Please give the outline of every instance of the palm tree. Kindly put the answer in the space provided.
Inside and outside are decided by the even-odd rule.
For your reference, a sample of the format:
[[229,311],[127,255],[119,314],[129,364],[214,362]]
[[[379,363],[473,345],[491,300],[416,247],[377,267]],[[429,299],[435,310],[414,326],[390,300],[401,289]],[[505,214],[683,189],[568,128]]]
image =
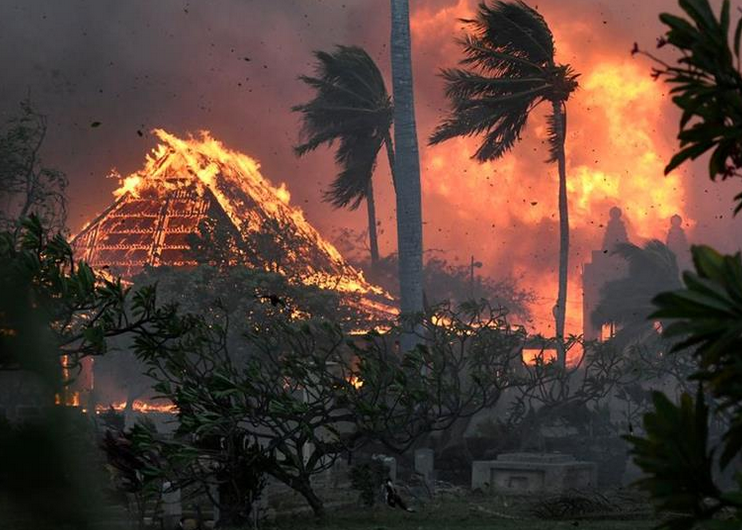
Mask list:
[[[402,315],[413,315],[423,311],[422,217],[420,170],[414,106],[410,32],[409,7],[408,0],[391,0],[391,55],[394,104],[394,129],[396,152],[394,171],[396,182],[396,198],[400,289],[400,307]],[[406,333],[401,338],[401,348],[407,350],[415,346],[416,340],[415,333]]]
[[625,277],[606,283],[601,290],[601,299],[591,315],[594,324],[599,327],[607,323],[616,324],[619,328],[615,336],[620,345],[626,345],[639,339],[646,338],[647,333],[652,332],[654,323],[648,318],[656,309],[651,300],[659,293],[674,291],[681,288],[680,274],[675,254],[663,243],[657,240],[652,240],[645,244],[643,248],[629,243],[618,244],[613,252],[628,262],[628,272]]
[[577,86],[577,76],[569,65],[556,64],[553,36],[543,17],[536,11],[520,1],[514,2],[495,1],[480,4],[476,18],[464,21],[471,30],[461,42],[465,57],[461,62],[463,67],[443,70],[442,75],[446,82],[446,93],[453,109],[429,138],[432,145],[456,137],[481,135],[483,139],[473,157],[480,162],[498,159],[511,149],[519,138],[533,109],[543,102],[551,104],[549,127],[550,162],[557,162],[559,175],[559,210],[560,228],[559,283],[557,301],[554,309],[556,334],[560,364],[565,365],[564,332],[566,308],[569,237],[569,228],[564,147],[566,132],[566,101]]
[[365,199],[367,205],[370,249],[372,266],[378,262],[379,257],[375,206],[372,177],[380,149],[384,144],[394,176],[394,153],[390,134],[393,112],[391,99],[386,89],[383,77],[376,64],[364,49],[357,47],[338,46],[333,53],[319,51],[314,53],[317,60],[315,77],[301,75],[300,79],[315,90],[315,98],[306,104],[294,106],[291,110],[302,113],[303,126],[301,132],[302,143],[294,149],[300,157],[323,144],[332,145],[336,140],[339,144],[335,153],[335,161],[341,169],[323,198],[337,208],[347,207],[355,211]]

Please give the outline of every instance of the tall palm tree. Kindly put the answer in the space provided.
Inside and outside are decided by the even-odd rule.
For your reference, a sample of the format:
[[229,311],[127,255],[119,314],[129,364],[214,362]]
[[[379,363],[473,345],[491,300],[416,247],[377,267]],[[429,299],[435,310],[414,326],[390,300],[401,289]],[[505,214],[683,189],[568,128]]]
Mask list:
[[628,262],[628,272],[624,277],[605,284],[601,290],[600,300],[590,317],[597,327],[607,323],[617,324],[619,329],[615,335],[617,341],[624,345],[641,338],[653,329],[653,322],[648,318],[656,309],[651,300],[659,293],[675,291],[682,287],[679,269],[675,254],[663,243],[657,240],[651,240],[642,247],[627,243],[618,244],[613,252]]
[[352,46],[337,46],[334,52],[314,52],[317,60],[315,77],[301,75],[300,79],[315,90],[315,98],[305,104],[295,106],[291,109],[302,114],[301,144],[294,149],[300,157],[323,144],[332,145],[336,140],[339,144],[335,153],[335,161],[341,169],[323,198],[337,208],[347,207],[355,211],[365,199],[367,206],[371,261],[374,266],[379,258],[376,216],[372,177],[380,149],[384,144],[394,175],[394,153],[390,133],[393,115],[393,107],[381,73],[373,60],[363,48]]
[[569,243],[569,227],[564,146],[567,126],[566,103],[570,95],[577,87],[577,76],[569,65],[556,64],[553,35],[543,17],[536,11],[520,1],[511,2],[496,1],[480,5],[475,19],[464,21],[470,30],[461,42],[465,57],[461,62],[462,68],[444,69],[442,75],[446,82],[446,94],[451,103],[452,111],[435,130],[430,139],[432,145],[456,137],[482,135],[482,141],[473,157],[480,162],[498,159],[510,150],[519,138],[533,109],[542,103],[550,104],[549,129],[550,162],[557,162],[559,175],[559,214],[560,224],[559,283],[557,300],[554,310],[556,334],[560,363],[564,366],[566,359],[564,345],[564,326],[566,315],[567,280]]
[[[391,55],[394,104],[394,131],[396,151],[395,168],[400,291],[400,308],[403,316],[419,313],[423,310],[422,218],[420,170],[414,106],[409,10],[408,0],[391,0]],[[405,333],[401,338],[401,348],[407,350],[415,346],[416,338],[414,333]]]

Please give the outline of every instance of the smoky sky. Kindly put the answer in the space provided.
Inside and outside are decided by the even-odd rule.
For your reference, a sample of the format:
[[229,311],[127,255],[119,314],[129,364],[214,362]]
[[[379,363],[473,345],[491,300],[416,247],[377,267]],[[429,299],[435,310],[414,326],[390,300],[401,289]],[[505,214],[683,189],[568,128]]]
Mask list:
[[[49,119],[48,137],[43,154],[45,164],[64,170],[70,178],[70,228],[74,231],[110,203],[117,181],[105,178],[113,167],[124,175],[137,170],[156,141],[148,131],[158,126],[180,136],[206,129],[228,146],[260,160],[263,175],[277,185],[285,181],[293,200],[321,232],[329,236],[339,227],[365,228],[366,216],[363,208],[355,212],[333,210],[320,200],[335,172],[331,151],[322,149],[300,160],[293,155],[300,120],[289,108],[310,98],[311,93],[296,77],[312,72],[312,52],[340,44],[364,46],[377,61],[389,83],[389,2],[385,0],[223,0],[219,1],[77,0],[0,0],[0,117],[3,121],[18,113],[18,102],[27,95]],[[481,187],[474,188],[468,172],[480,171],[451,163],[452,176],[432,165],[451,150],[426,147],[426,138],[447,108],[438,69],[455,65],[461,55],[454,41],[462,26],[455,18],[471,14],[477,3],[472,0],[412,0],[413,56],[424,196],[425,245],[467,262],[471,254],[484,256],[485,270],[490,275],[552,273],[556,266],[556,219],[544,213],[527,227],[521,215],[500,216],[484,207],[470,212],[472,195],[507,194],[518,208],[548,208],[557,194],[533,175],[547,171],[536,135],[517,148],[508,163],[519,174],[518,184],[505,188],[494,163]],[[633,62],[649,77],[650,64],[629,57],[633,41],[650,48],[662,30],[656,15],[675,6],[669,0],[541,0],[529,2],[545,16],[555,33],[559,59],[591,71],[604,59]],[[736,183],[714,184],[708,181],[704,159],[678,172],[690,240],[711,243],[729,252],[742,246],[741,221],[730,219]],[[602,130],[602,114],[591,115],[591,102],[578,93],[569,104],[583,130],[574,130],[569,140],[580,148],[568,153],[575,163],[600,169],[602,161],[589,150],[590,129]],[[395,246],[393,195],[386,161],[380,160],[377,178],[382,251],[391,252]],[[587,255],[600,241],[609,203],[604,202],[592,222],[575,227],[572,265],[575,275]],[[678,116],[668,101],[642,114],[662,113],[650,123],[657,145],[673,146]],[[538,114],[528,126],[540,124]],[[602,138],[602,151],[611,140]]]

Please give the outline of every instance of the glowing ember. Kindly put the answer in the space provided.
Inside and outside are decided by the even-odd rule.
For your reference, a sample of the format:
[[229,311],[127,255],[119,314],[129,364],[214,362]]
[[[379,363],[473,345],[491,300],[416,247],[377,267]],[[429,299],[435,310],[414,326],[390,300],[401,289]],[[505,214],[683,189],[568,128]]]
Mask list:
[[61,406],[76,407],[80,406],[80,391],[66,391],[64,392],[55,394],[55,405]]
[[364,382],[357,375],[353,375],[348,378],[348,381],[354,388],[359,389],[363,386]]

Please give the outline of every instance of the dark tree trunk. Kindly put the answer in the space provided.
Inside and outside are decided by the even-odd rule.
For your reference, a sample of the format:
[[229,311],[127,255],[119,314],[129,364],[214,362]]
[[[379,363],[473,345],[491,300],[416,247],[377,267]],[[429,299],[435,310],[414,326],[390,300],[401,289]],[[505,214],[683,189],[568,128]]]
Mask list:
[[326,511],[322,499],[318,497],[312,488],[309,480],[300,478],[293,481],[293,488],[303,496],[313,510],[315,517],[320,518],[324,518],[326,515]]
[[367,208],[370,252],[371,262],[372,268],[374,268],[378,262],[379,258],[378,240],[377,233],[377,225],[374,193],[372,179],[369,179],[366,197]]
[[565,154],[564,149],[566,137],[566,113],[562,102],[553,102],[554,124],[559,136],[559,147],[557,155],[559,178],[559,233],[560,237],[559,258],[558,295],[555,310],[555,328],[557,344],[558,362],[561,367],[566,367],[566,352],[564,336],[567,305],[568,270],[569,248],[569,224]]
[[[420,169],[414,107],[409,10],[408,0],[391,0],[391,54],[394,107],[394,143],[395,149],[394,176],[396,183],[396,208],[398,243],[400,293],[400,309],[402,315],[410,315],[423,311],[422,221]],[[418,341],[415,331],[410,328],[401,338],[402,351],[412,349]]]
[[248,514],[245,509],[245,505],[239,497],[239,493],[234,489],[230,483],[223,483],[219,485],[219,516],[218,527],[222,528],[235,526],[238,527],[246,524],[249,519]]

